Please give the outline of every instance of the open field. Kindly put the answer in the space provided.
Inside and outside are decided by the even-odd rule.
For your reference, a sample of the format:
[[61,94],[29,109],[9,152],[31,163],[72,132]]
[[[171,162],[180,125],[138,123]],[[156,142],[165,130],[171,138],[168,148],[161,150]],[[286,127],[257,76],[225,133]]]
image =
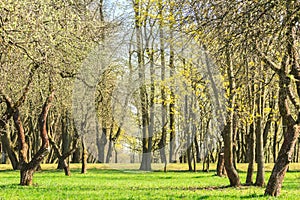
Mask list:
[[[264,188],[250,187],[242,186],[239,188],[226,188],[228,182],[227,178],[222,178],[215,176],[215,171],[205,173],[200,171],[196,173],[184,171],[188,168],[186,164],[170,164],[168,167],[169,171],[166,173],[160,171],[164,166],[157,164],[153,166],[154,172],[143,172],[136,170],[139,164],[89,164],[87,174],[80,174],[80,164],[71,164],[72,177],[68,177],[64,176],[63,172],[55,169],[56,165],[42,165],[43,171],[37,172],[34,176],[34,186],[26,187],[19,186],[19,172],[11,170],[9,165],[0,165],[0,199],[184,199],[271,199],[273,198],[263,196]],[[287,173],[280,197],[275,199],[299,199],[300,193],[300,164],[291,164],[291,171]],[[239,164],[238,166],[242,183],[245,181],[247,164]],[[267,164],[266,180],[268,180],[272,166],[271,164]],[[212,165],[211,169],[214,169],[216,165]]]

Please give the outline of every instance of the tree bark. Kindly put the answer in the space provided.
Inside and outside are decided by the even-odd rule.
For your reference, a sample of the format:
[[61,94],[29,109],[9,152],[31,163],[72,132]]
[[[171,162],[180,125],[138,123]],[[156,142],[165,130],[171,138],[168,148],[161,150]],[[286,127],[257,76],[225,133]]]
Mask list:
[[[256,135],[256,154],[257,168],[257,172],[255,185],[258,186],[264,186],[265,182],[264,181],[264,173],[265,175],[264,168],[264,147],[263,142],[264,144],[263,132],[262,125],[262,121],[264,114],[263,115],[264,101],[264,89],[262,89],[258,94],[256,101],[257,109],[255,133]],[[258,88],[262,88],[262,83],[260,83]],[[259,71],[262,72],[262,70]]]
[[[289,164],[292,160],[295,144],[299,136],[300,122],[300,106],[298,102],[300,95],[300,73],[299,54],[297,46],[298,42],[298,37],[299,33],[297,31],[296,25],[299,21],[298,17],[293,16],[292,13],[293,12],[292,8],[296,6],[295,2],[291,0],[286,0],[286,11],[287,15],[290,19],[286,32],[286,42],[286,51],[281,63],[281,68],[269,61],[265,55],[262,56],[266,62],[279,76],[279,110],[282,120],[284,139],[283,143],[279,152],[278,157],[273,169],[265,191],[265,195],[276,196],[280,194],[281,189],[283,180],[287,170],[288,170]],[[292,67],[290,72],[296,80],[295,88],[297,93],[297,98],[294,94],[291,88],[292,86],[291,80],[289,76],[290,66]],[[289,106],[289,101],[293,104],[296,109],[297,113],[297,120],[294,119]]]
[[235,90],[235,84],[231,60],[229,52],[228,45],[226,48],[227,72],[229,80],[230,93],[229,100],[229,104],[230,110],[228,114],[228,118],[227,123],[224,127],[222,137],[223,135],[224,147],[224,161],[227,174],[228,177],[230,182],[230,186],[236,187],[240,186],[240,179],[238,174],[233,164],[233,124],[234,116],[235,98],[235,94],[234,88]]
[[[62,117],[61,122],[62,128],[61,126],[62,132],[62,150],[61,155],[67,154],[70,150],[70,145],[68,127],[69,129],[70,124],[68,120],[68,115],[66,112],[66,115]],[[65,158],[61,159],[59,159],[58,165],[57,169],[65,169],[65,162]],[[65,118],[65,119],[62,118],[66,117]]]
[[105,158],[104,153],[105,147],[107,143],[107,128],[103,127],[102,129],[102,133],[100,139],[98,136],[97,140],[98,156],[98,162],[100,163],[104,163],[104,156]]
[[1,139],[2,148],[7,154],[9,158],[13,168],[13,170],[21,169],[19,167],[19,161],[18,161],[16,152],[13,149],[9,136],[9,128],[7,123],[5,126],[5,128],[6,130],[2,132]]
[[110,129],[109,139],[108,143],[109,141],[108,148],[106,158],[106,163],[109,163],[112,156],[113,146],[114,143],[113,138],[113,125]]
[[52,101],[54,97],[54,92],[52,91],[50,95],[45,102],[41,113],[39,117],[39,125],[40,133],[42,141],[42,145],[38,152],[37,152],[29,163],[27,160],[27,155],[28,147],[25,141],[25,135],[18,108],[15,108],[14,114],[13,116],[16,128],[18,130],[19,150],[19,156],[21,168],[20,171],[20,185],[31,185],[32,183],[33,175],[36,170],[47,154],[50,152],[49,141],[47,133],[47,129],[46,125],[47,121],[47,117],[51,104]]
[[84,142],[84,137],[81,138],[82,146],[82,164],[81,173],[84,174],[87,172],[87,165],[88,153],[86,149],[85,140]]
[[[170,23],[170,31],[169,36],[170,34],[170,51],[169,62],[170,72],[169,72],[171,80],[170,93],[170,99],[171,101],[169,105],[169,116],[170,124],[169,122],[170,138],[169,143],[170,147],[169,156],[169,163],[174,163],[176,162],[175,153],[175,142],[176,138],[175,127],[175,95],[173,86],[174,87],[175,86],[174,73],[175,69],[174,58],[175,55],[174,50],[173,39],[174,41],[173,30],[173,23],[175,23],[171,20],[170,19],[169,25]],[[174,6],[170,5],[170,15],[173,15],[173,7]],[[174,15],[169,18],[172,19],[173,19]]]
[[218,158],[217,169],[217,176],[219,176],[221,177],[227,174],[223,174],[225,166],[224,163],[224,149],[223,146],[218,154]]
[[160,153],[161,161],[166,167],[167,161],[165,148],[166,146],[167,126],[167,109],[166,98],[164,82],[165,80],[165,49],[164,51],[165,46],[165,42],[163,26],[163,9],[162,0],[158,0],[158,6],[159,12],[158,10],[159,22],[159,28],[160,48],[160,59],[161,67],[160,65],[161,71],[161,101],[162,99],[161,106],[161,137],[159,142],[158,145]]
[[199,148],[199,143],[197,139],[197,134],[195,134],[194,140],[196,155],[196,162],[199,163],[201,162],[200,153],[200,149],[199,151],[200,146]]
[[255,132],[254,134],[255,126],[255,122],[253,121],[250,125],[249,132],[247,138],[247,143],[248,161],[249,164],[248,165],[246,181],[247,186],[248,185],[252,185],[253,183],[253,174],[254,170],[255,156]]
[[272,171],[272,173],[267,185],[265,192],[265,195],[277,196],[279,195],[281,190],[282,184],[286,172],[288,169],[290,161],[291,163],[295,144],[299,135],[299,125],[297,125],[293,123],[289,123],[287,127],[286,133],[284,133],[284,141],[282,145],[276,162]]
[[150,171],[151,169],[151,150],[148,145],[149,145],[149,127],[148,98],[145,82],[145,72],[144,57],[142,41],[142,37],[141,24],[142,26],[143,22],[141,19],[140,7],[140,3],[138,0],[134,0],[134,7],[135,19],[136,39],[137,49],[136,53],[137,53],[138,64],[139,86],[140,105],[141,107],[142,129],[142,161],[140,166],[140,170]]

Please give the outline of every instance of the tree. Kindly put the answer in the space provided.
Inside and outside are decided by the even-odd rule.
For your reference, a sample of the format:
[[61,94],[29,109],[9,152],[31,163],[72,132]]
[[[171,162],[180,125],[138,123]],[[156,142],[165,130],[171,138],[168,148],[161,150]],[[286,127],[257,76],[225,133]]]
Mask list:
[[6,95],[1,91],[2,96],[7,104],[7,108],[11,116],[13,117],[14,123],[18,133],[19,160],[20,170],[20,185],[31,185],[32,183],[33,175],[39,165],[43,160],[50,150],[48,137],[47,134],[46,121],[47,117],[52,101],[54,97],[54,91],[51,87],[49,96],[46,100],[43,106],[42,111],[39,117],[39,122],[40,135],[42,140],[42,144],[38,152],[33,156],[32,160],[29,161],[27,157],[28,151],[28,145],[26,142],[24,129],[19,108],[19,103],[13,103],[10,97]]

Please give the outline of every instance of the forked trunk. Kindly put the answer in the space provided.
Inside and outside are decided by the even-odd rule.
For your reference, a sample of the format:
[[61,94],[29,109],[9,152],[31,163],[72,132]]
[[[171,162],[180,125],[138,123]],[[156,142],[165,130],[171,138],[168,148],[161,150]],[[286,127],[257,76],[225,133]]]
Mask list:
[[71,176],[70,169],[68,163],[67,164],[66,160],[63,160],[64,165],[63,166],[64,171],[66,176]]
[[33,175],[35,171],[34,169],[28,169],[27,165],[25,166],[23,166],[20,171],[20,185],[27,186],[28,186],[32,185]]

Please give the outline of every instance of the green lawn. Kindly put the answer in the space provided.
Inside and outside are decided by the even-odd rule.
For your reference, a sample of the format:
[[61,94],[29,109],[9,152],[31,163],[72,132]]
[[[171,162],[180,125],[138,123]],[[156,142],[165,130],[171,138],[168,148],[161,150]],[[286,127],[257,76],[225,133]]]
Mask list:
[[[104,165],[98,164],[89,165],[88,174],[80,174],[80,165],[71,165],[72,176],[68,177],[64,176],[63,172],[55,170],[55,165],[42,165],[43,171],[35,173],[34,178],[34,186],[26,187],[19,186],[19,172],[10,170],[8,165],[2,165],[0,168],[0,199],[99,199],[273,199],[268,197],[263,197],[264,188],[253,187],[227,188],[228,182],[227,178],[221,178],[216,176],[214,171],[207,173],[201,172],[193,173],[184,171],[187,165],[181,165],[177,164],[169,166],[169,172],[165,173],[160,171],[150,172],[143,172],[135,170],[139,165]],[[294,164],[291,171],[287,173],[279,199],[299,199],[300,195],[300,172],[297,164]],[[246,165],[239,165],[241,181],[244,182],[246,174],[245,171]],[[154,169],[161,169],[161,165],[154,165]],[[266,172],[266,179],[270,177],[270,172]],[[267,166],[268,170],[272,166]],[[176,169],[181,171],[172,171]]]

